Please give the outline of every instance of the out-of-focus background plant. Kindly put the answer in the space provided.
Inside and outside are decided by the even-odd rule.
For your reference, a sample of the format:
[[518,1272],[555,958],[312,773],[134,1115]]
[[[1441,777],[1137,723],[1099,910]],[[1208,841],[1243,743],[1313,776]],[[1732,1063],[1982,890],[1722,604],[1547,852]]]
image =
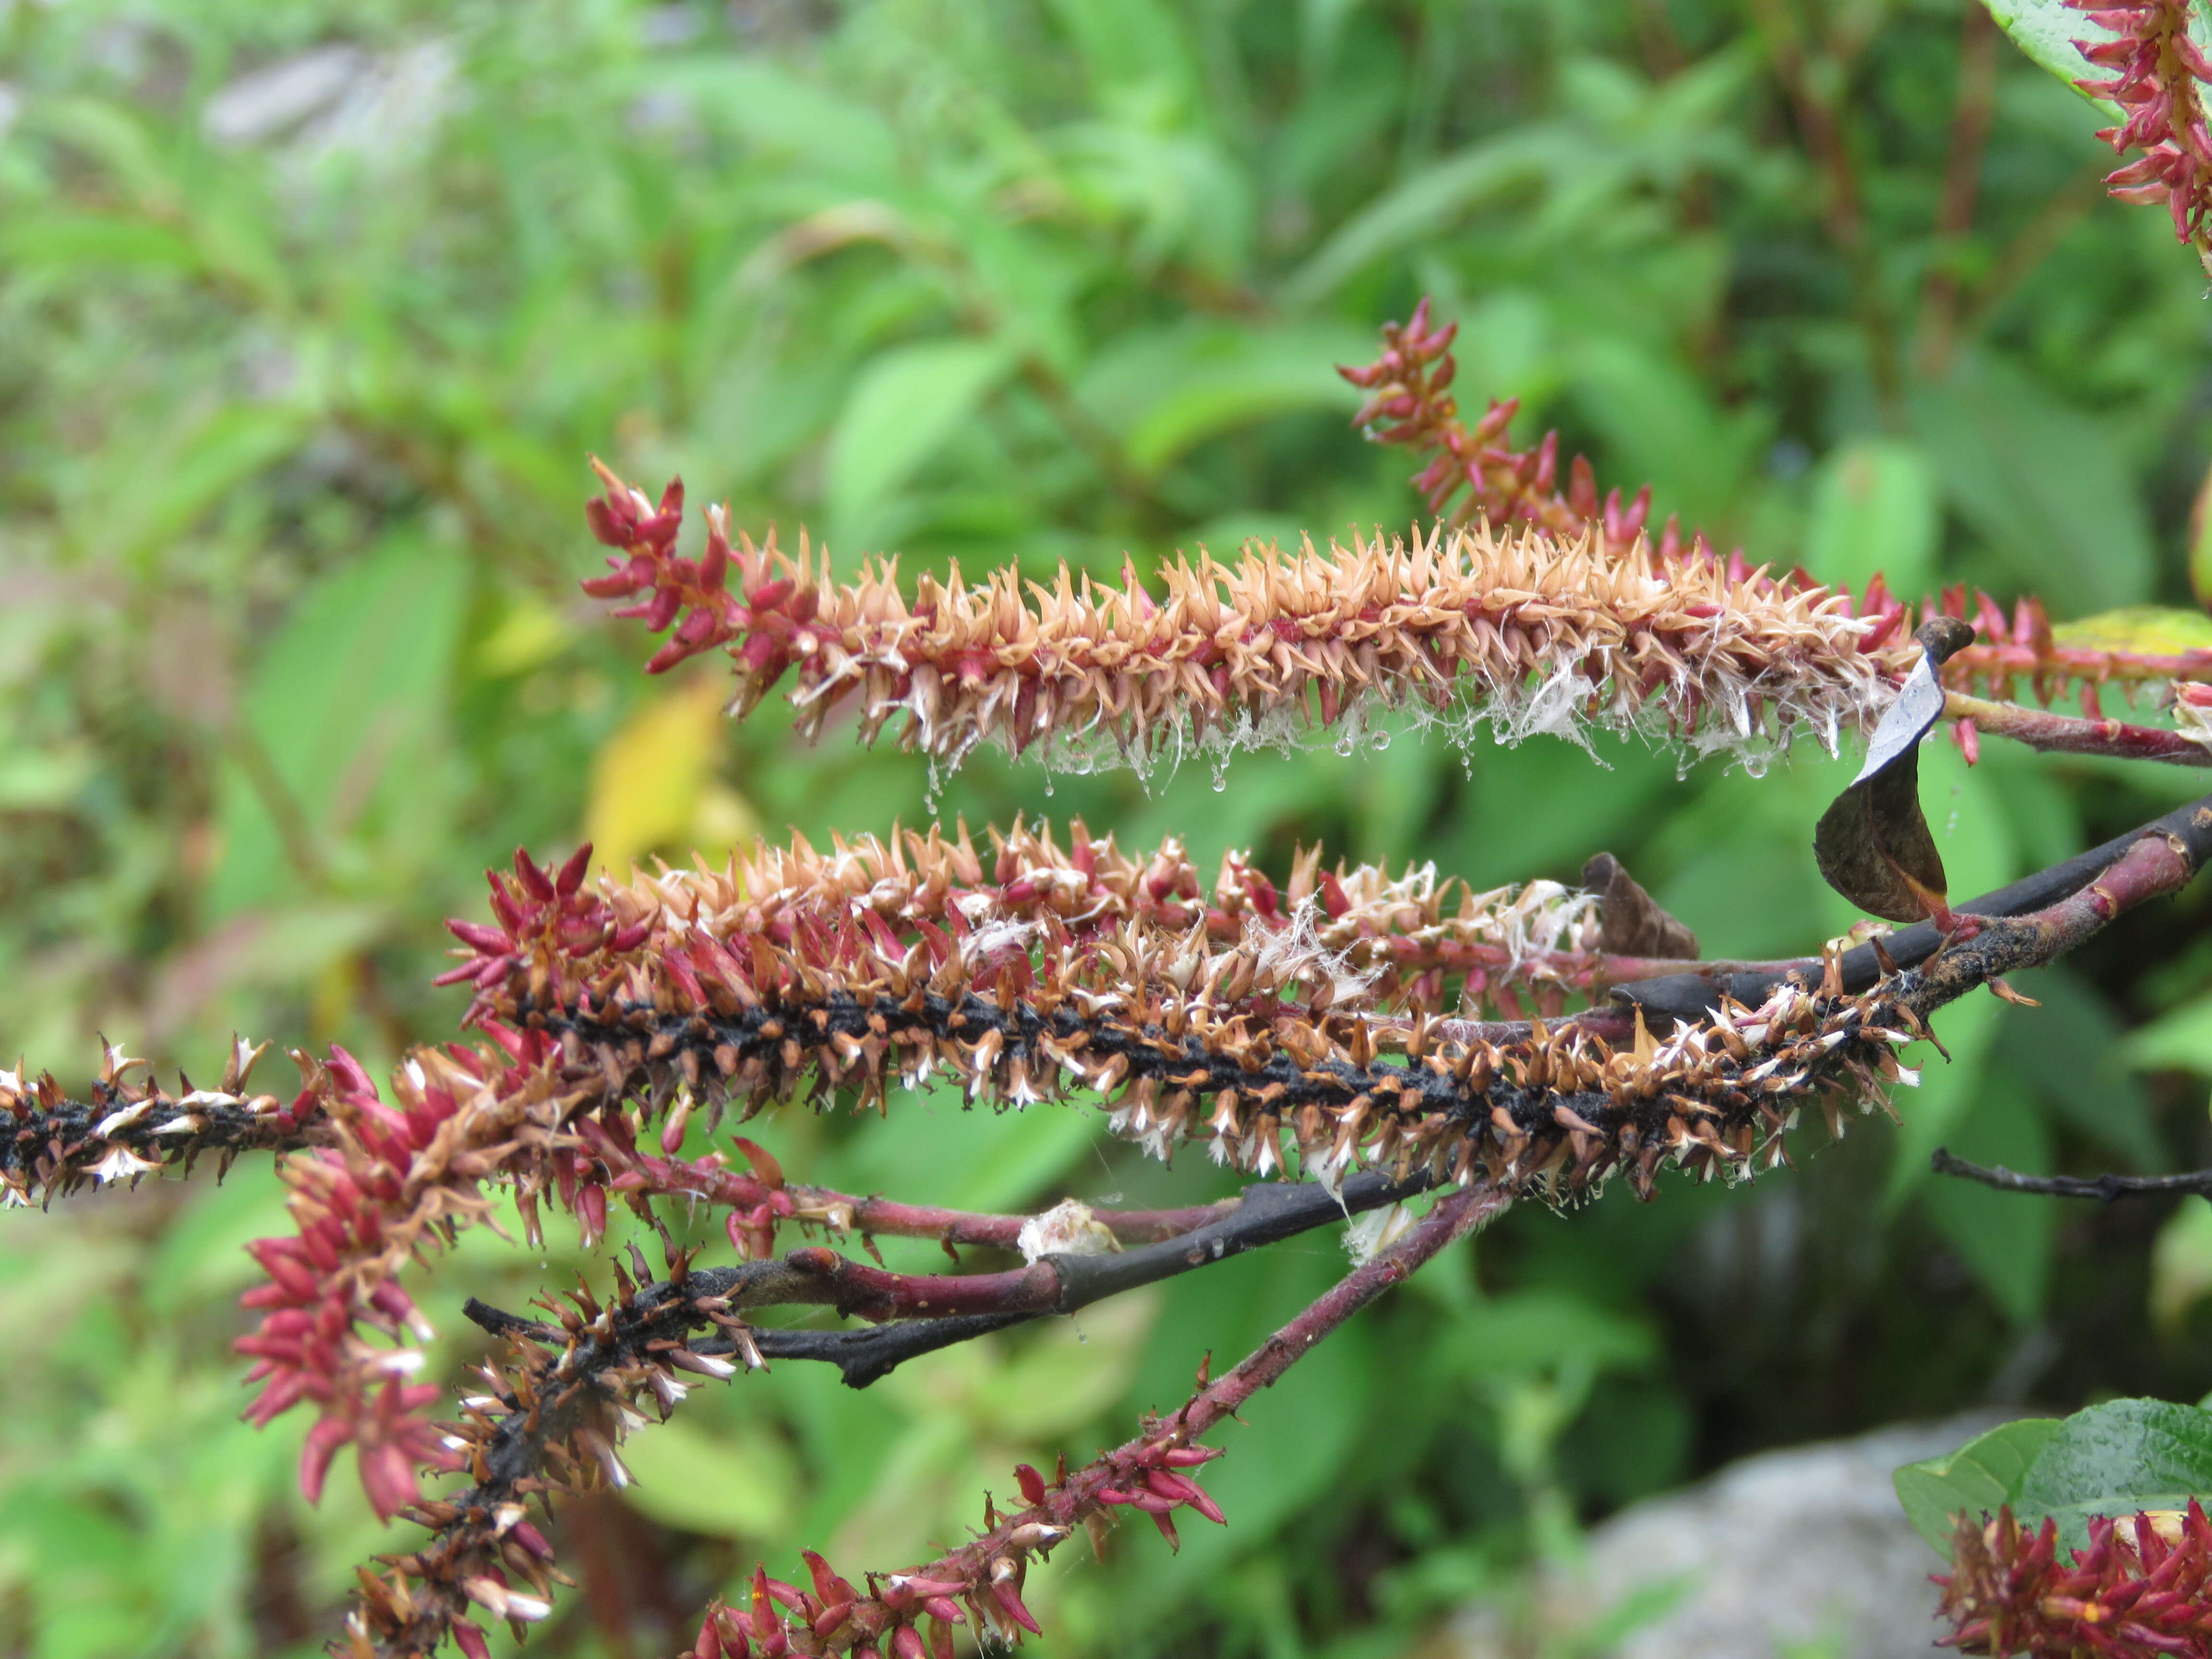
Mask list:
[[[2212,443],[2212,310],[2163,217],[2106,202],[2091,112],[1955,0],[932,0],[453,4],[0,3],[0,1052],[90,1064],[89,1031],[211,1074],[231,1030],[351,1046],[380,1071],[405,1043],[447,1035],[463,999],[428,987],[483,865],[591,838],[611,866],[774,834],[1031,811],[1284,861],[1300,838],[1492,881],[1573,872],[1609,847],[1718,955],[1789,952],[1851,919],[1804,854],[1837,769],[1802,761],[1759,781],[1611,747],[1606,772],[1553,740],[1464,755],[1442,744],[1052,780],[979,758],[950,780],[904,757],[723,723],[712,663],[651,682],[574,585],[595,563],[575,515],[589,451],[859,553],[1117,574],[1178,548],[1412,520],[1406,460],[1346,429],[1358,396],[1333,374],[1424,291],[1462,325],[1460,391],[1522,398],[1522,438],[1546,427],[1729,547],[1831,579],[2039,592],[2061,616],[2191,599],[2195,502]],[[1486,1600],[1540,1652],[1591,1650],[1531,1623],[1533,1568],[1571,1559],[1587,1522],[1747,1450],[1974,1406],[2201,1394],[2212,1374],[2212,1206],[2067,1209],[1924,1179],[1932,1146],[2032,1171],[2211,1163],[2212,955],[2198,897],[2169,911],[2158,970],[2105,950],[2036,978],[2040,1013],[1962,1005],[1901,1133],[1869,1132],[1744,1195],[1677,1189],[1647,1211],[1618,1191],[1569,1228],[1531,1208],[1331,1344],[1265,1400],[1211,1486],[1238,1526],[1054,1565],[1046,1652],[1377,1655],[1418,1650],[1451,1607]],[[236,1422],[240,1243],[280,1229],[275,1178],[243,1167],[225,1186],[157,1183],[0,1237],[0,1650],[40,1656],[308,1653],[377,1534],[347,1482],[313,1513],[290,1490],[295,1434]],[[568,1512],[583,1593],[536,1651],[651,1655],[756,1556],[903,1560],[959,1535],[975,1489],[1182,1398],[1196,1348],[1240,1350],[1338,1273],[1331,1243],[1258,1255],[1026,1338],[939,1355],[860,1399],[778,1374],[708,1393],[633,1447],[639,1487]],[[1078,1114],[968,1119],[951,1099],[866,1127],[783,1125],[811,1178],[1004,1208],[1060,1194],[1211,1196],[1208,1172],[1101,1154]],[[1930,750],[1929,808],[1957,891],[1989,888],[2185,797],[2196,784],[1990,746],[1975,769]],[[440,1292],[525,1295],[549,1275],[477,1234]]]

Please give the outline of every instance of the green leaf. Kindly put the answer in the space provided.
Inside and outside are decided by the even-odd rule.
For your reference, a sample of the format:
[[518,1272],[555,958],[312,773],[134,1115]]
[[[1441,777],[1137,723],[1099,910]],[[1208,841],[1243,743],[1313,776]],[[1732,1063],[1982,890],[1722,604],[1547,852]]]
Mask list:
[[1023,1110],[995,1113],[963,1108],[957,1085],[940,1083],[920,1092],[900,1110],[836,1148],[823,1161],[822,1179],[851,1192],[928,1190],[947,1206],[999,1212],[1026,1206],[1046,1194],[1046,1189],[1097,1140],[1097,1114],[1075,1106],[1041,1103]]
[[1052,0],[1050,9],[1076,49],[1103,100],[1110,102],[1142,91],[1174,106],[1181,106],[1195,93],[1198,70],[1177,11],[1154,0]]
[[1370,263],[1409,244],[1437,237],[1474,208],[1534,186],[1571,170],[1559,152],[1570,143],[1565,133],[1541,127],[1520,130],[1482,143],[1430,166],[1359,212],[1341,228],[1284,283],[1278,295],[1285,308],[1293,310],[1315,304]]
[[1358,361],[1373,349],[1365,333],[1341,328],[1292,328],[1262,331],[1203,325],[1163,330],[1133,337],[1099,361],[1080,387],[1080,395],[1121,437],[1132,463],[1153,472],[1207,437],[1280,414],[1314,410],[1352,411],[1358,394],[1335,373],[1333,364]]
[[2212,1076],[2212,994],[2186,1003],[2136,1030],[2122,1042],[2121,1051],[2130,1066],[2145,1070],[2168,1068],[2185,1069]]
[[1638,1369],[1649,1364],[1658,1350],[1652,1332],[1641,1322],[1567,1292],[1546,1290],[1529,1290],[1479,1302],[1457,1317],[1435,1346],[1436,1361],[1448,1374],[1462,1378],[1513,1376],[1548,1372],[1571,1364],[1586,1364],[1595,1370]]
[[[1970,1271],[2016,1326],[2026,1326],[2041,1314],[2046,1301],[2059,1214],[2051,1202],[2021,1202],[2020,1197],[1958,1178],[1929,1182],[1921,1191],[1931,1218]],[[2048,1173],[2053,1158],[2050,1132],[2033,1096],[2002,1069],[1985,1072],[1970,1109],[1948,1139],[1950,1148],[1970,1161],[2030,1173]]]
[[1684,524],[1713,524],[1735,512],[1753,468],[1771,441],[1771,416],[1759,408],[1724,409],[1710,388],[1670,353],[1656,350],[1623,334],[1592,334],[1567,348],[1577,406],[1616,458],[1608,473],[1626,497],[1647,481],[1663,486],[1663,496],[1654,491],[1656,520],[1679,511]]
[[2110,422],[2066,404],[2013,362],[1970,353],[1947,381],[1918,388],[1911,399],[1914,428],[1944,484],[1950,504],[1985,541],[2014,585],[2039,593],[2057,614],[2076,614],[2139,602],[2150,590],[2154,567],[2153,541],[2141,491]]
[[789,1521],[798,1480],[796,1462],[784,1441],[767,1426],[747,1420],[712,1434],[679,1415],[628,1437],[621,1455],[637,1480],[624,1497],[641,1511],[666,1524],[710,1536],[760,1538],[777,1534]]
[[[403,537],[322,578],[308,590],[262,655],[241,711],[249,732],[267,758],[267,774],[234,763],[226,769],[217,806],[222,858],[207,897],[209,914],[217,920],[297,895],[307,874],[297,866],[300,853],[323,862],[322,878],[346,886],[367,877],[340,857],[348,837],[366,842],[389,862],[382,880],[404,884],[410,871],[447,853],[441,753],[447,697],[468,587],[467,566],[450,550]],[[270,799],[272,778],[284,799]]]
[[826,486],[833,534],[844,542],[867,541],[888,502],[972,414],[984,395],[1008,366],[1009,355],[1001,345],[986,340],[951,339],[911,345],[883,354],[871,363],[849,395],[831,437]]
[[2017,989],[2039,1004],[2036,1007],[2014,1006],[2005,1014],[1994,1059],[2005,1073],[2043,1102],[2048,1110],[2137,1169],[2157,1169],[2167,1158],[2145,1089],[2129,1070],[2122,1047],[2125,1036],[2119,1020],[2098,992],[2076,970],[2063,965],[2008,976]]
[[899,141],[878,110],[865,100],[839,98],[792,67],[763,55],[686,55],[671,61],[650,58],[637,66],[636,91],[650,95],[690,94],[701,119],[741,136],[772,157],[796,156],[824,175],[861,187],[891,189],[899,176],[901,156]]
[[1904,1465],[1893,1476],[1899,1498],[1913,1526],[1948,1559],[1957,1516],[1994,1514],[2000,1506],[2014,1501],[2030,1465],[2061,1425],[2057,1419],[2023,1419],[1988,1431],[1953,1453]]
[[155,453],[123,472],[120,486],[106,503],[96,535],[110,551],[134,560],[156,554],[257,474],[296,450],[309,434],[307,413],[289,405],[249,404],[228,405],[155,449]]
[[1939,1033],[1952,1057],[1948,1064],[1930,1046],[1917,1045],[1906,1054],[1907,1062],[1920,1067],[1923,1081],[1917,1090],[1899,1090],[1895,1103],[1902,1121],[1885,1193],[1885,1207],[1893,1210],[1930,1178],[1929,1158],[1936,1146],[1951,1143],[1978,1097],[1988,1059],[2002,1024],[2004,1006],[1990,995],[1961,1000],[1942,1012]]
[[185,271],[198,269],[201,258],[191,240],[170,226],[126,216],[46,210],[23,214],[0,229],[0,261],[16,265],[94,266]]
[[2079,40],[2100,40],[2112,38],[2112,33],[2063,0],[1983,0],[1985,9],[2025,55],[2115,119],[2119,116],[2117,107],[2081,90],[2080,82],[2106,78],[2106,73],[2087,61],[2075,42]]
[[2047,1514],[2059,1518],[2063,1542],[2076,1547],[2086,1541],[2086,1520],[2093,1515],[2126,1516],[2142,1510],[2184,1508],[2191,1496],[2212,1499],[2212,1413],[2197,1407],[2151,1399],[2125,1399],[2096,1406],[2067,1418],[2039,1453],[2015,1493],[2014,1510],[2024,1520],[2039,1521]]

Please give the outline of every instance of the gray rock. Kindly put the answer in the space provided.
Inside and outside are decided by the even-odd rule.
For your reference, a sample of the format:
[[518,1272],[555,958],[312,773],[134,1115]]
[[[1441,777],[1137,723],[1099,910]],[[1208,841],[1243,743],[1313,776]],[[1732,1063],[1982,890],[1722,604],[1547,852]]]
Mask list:
[[448,40],[431,40],[377,55],[347,43],[319,46],[241,75],[213,94],[203,111],[203,127],[212,141],[228,146],[268,144],[278,147],[295,162],[310,165],[337,156],[376,157],[427,142],[459,95],[458,52]]
[[369,54],[350,45],[329,45],[311,49],[240,76],[216,92],[204,108],[202,125],[210,137],[221,144],[240,145],[264,142],[327,112],[341,102],[371,70]]
[[[1860,1437],[1763,1454],[1731,1466],[1698,1486],[1632,1505],[1590,1533],[1584,1562],[1546,1574],[1535,1619],[1546,1636],[1567,1637],[1610,1626],[1623,1634],[1596,1650],[1617,1659],[1885,1659],[1935,1653],[1936,1590],[1928,1578],[1942,1563],[1907,1521],[1895,1497],[1891,1477],[1898,1465],[1950,1450],[2014,1413],[1981,1413],[1942,1424],[1893,1426]],[[1459,1619],[1455,1647],[1467,1659],[1502,1659],[1550,1645],[1511,1632],[1496,1607],[1474,1607]]]

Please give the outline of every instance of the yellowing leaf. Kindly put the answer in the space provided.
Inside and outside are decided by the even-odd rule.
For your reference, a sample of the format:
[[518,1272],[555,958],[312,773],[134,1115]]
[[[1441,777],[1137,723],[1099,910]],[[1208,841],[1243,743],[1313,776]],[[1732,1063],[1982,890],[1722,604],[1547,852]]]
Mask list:
[[2054,626],[2052,633],[2055,644],[2067,647],[2162,655],[2212,648],[2212,617],[2195,610],[2132,605]]
[[526,672],[550,659],[568,646],[575,633],[573,624],[560,611],[533,596],[523,596],[510,606],[504,616],[477,647],[473,666],[487,678],[503,678]]
[[683,853],[695,848],[711,858],[750,836],[757,821],[740,796],[713,778],[712,770],[726,728],[720,712],[720,684],[715,678],[703,677],[640,708],[604,743],[593,760],[585,832],[595,848],[594,861],[620,878],[642,856],[657,850]]

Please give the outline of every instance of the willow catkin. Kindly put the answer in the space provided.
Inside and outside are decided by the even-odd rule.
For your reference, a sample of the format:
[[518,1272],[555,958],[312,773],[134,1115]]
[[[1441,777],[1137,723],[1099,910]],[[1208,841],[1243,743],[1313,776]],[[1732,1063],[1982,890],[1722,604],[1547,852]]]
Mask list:
[[1177,556],[1149,591],[1126,566],[1119,589],[1063,569],[1049,586],[1000,569],[975,585],[925,575],[907,592],[890,558],[840,585],[804,540],[795,560],[768,540],[731,543],[724,509],[708,509],[708,545],[698,561],[675,553],[683,495],[673,484],[657,507],[602,468],[608,494],[590,504],[594,531],[614,549],[612,574],[585,583],[595,597],[637,599],[622,612],[677,631],[650,665],[656,671],[718,646],[736,663],[739,712],[788,675],[805,732],[850,702],[866,736],[902,714],[901,742],[948,763],[987,743],[1074,769],[1303,742],[1316,728],[1354,739],[1375,718],[1401,709],[1464,738],[1486,724],[1504,740],[1545,732],[1584,742],[1594,731],[1631,733],[1756,760],[1808,733],[1833,750],[1840,732],[1878,713],[1910,653],[1899,644],[1862,649],[1876,623],[1852,617],[1847,599],[1824,588],[1784,588],[1717,565],[1660,562],[1641,544],[1624,554],[1527,529],[1498,533],[1483,526],[1294,550],[1251,544],[1234,562]]

